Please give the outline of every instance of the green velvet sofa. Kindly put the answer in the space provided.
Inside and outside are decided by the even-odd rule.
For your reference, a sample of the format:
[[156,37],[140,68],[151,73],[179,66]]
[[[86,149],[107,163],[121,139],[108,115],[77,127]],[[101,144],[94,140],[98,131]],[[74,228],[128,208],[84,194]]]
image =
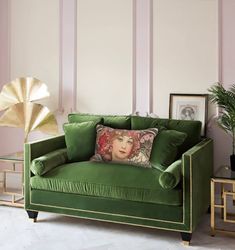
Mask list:
[[[118,164],[90,162],[88,158],[80,162],[69,162],[66,153],[66,144],[64,135],[59,136],[48,139],[25,144],[24,186],[25,194],[25,208],[30,218],[36,221],[39,211],[58,213],[64,215],[123,224],[175,231],[180,232],[183,241],[189,244],[193,232],[203,215],[208,209],[210,202],[210,179],[213,167],[213,141],[208,138],[201,138],[201,123],[197,121],[185,121],[155,118],[130,116],[106,116],[75,114],[69,114],[69,122],[83,122],[98,117],[102,117],[104,124],[115,128],[134,129],[144,129],[152,127],[161,127],[186,133],[187,137],[177,152],[177,159],[164,170],[156,168],[144,168]],[[161,176],[166,172],[177,175],[179,180],[174,188],[169,188],[161,183]],[[39,159],[39,169],[34,164]]]

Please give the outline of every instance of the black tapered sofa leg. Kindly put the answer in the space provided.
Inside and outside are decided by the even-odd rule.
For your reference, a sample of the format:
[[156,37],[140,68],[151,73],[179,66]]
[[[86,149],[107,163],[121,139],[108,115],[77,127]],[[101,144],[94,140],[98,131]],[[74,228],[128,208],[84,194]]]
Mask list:
[[29,218],[34,220],[32,221],[35,222],[37,221],[38,212],[34,211],[26,210],[27,213]]
[[188,233],[183,232],[179,233],[181,234],[181,237],[184,245],[189,245],[192,237],[192,233]]

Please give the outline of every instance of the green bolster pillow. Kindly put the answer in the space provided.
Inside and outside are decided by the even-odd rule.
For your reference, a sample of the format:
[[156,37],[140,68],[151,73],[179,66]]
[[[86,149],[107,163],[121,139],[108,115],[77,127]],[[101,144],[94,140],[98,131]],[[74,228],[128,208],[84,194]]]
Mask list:
[[176,160],[178,161],[173,162],[169,167],[160,174],[159,179],[159,184],[160,184],[162,188],[170,190],[176,187],[180,181],[181,177],[181,169],[182,161],[180,160]]
[[66,148],[62,149],[59,149],[44,155],[33,160],[31,164],[30,169],[33,173],[34,175],[38,175],[40,176],[46,173],[52,169],[67,162],[68,161],[67,150]]

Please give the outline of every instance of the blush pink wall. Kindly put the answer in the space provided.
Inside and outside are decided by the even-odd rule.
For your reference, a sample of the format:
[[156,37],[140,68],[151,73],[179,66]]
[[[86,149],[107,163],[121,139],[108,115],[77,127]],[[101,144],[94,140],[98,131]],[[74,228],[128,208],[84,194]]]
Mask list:
[[9,10],[9,1],[7,0],[1,0],[0,3],[0,86],[4,86],[2,85],[9,81],[9,73],[10,75],[9,68],[10,59],[9,50],[9,28],[8,30],[9,24],[9,19],[10,21],[9,13],[8,8]]
[[232,84],[235,84],[235,1],[233,0],[220,0],[221,2],[221,19],[222,17],[221,24],[221,70],[221,80],[223,83],[225,87],[227,87]]
[[[76,110],[76,74],[77,70],[76,63],[76,22],[77,24],[76,13],[77,8],[76,4],[76,0],[60,0],[60,21],[60,35],[59,39],[60,47],[60,61],[59,92],[59,104],[58,111],[56,115],[60,132],[62,133],[62,125],[67,119],[67,114]],[[10,57],[10,34],[11,30],[10,17],[10,0],[0,0],[0,89],[5,83],[10,82]],[[0,127],[0,153],[1,155],[23,150],[23,133],[22,129],[14,128]],[[49,136],[38,132],[34,132],[29,135],[29,140],[32,141],[36,139],[48,137]]]
[[77,50],[77,0],[60,0],[60,69],[61,75],[60,79],[61,83],[61,96],[60,111],[67,113],[71,112],[76,110],[77,94],[77,66],[76,62]]
[[[133,99],[134,109],[143,112],[151,112],[151,73],[151,42],[152,38],[151,29],[152,15],[151,10],[152,0],[133,0],[135,22],[133,26],[134,42],[134,68],[133,72],[135,81],[134,86]],[[76,108],[76,19],[76,0],[60,0],[60,24],[61,28],[60,41],[60,104],[58,109],[66,111],[58,116],[58,120],[61,125],[66,119],[67,113]],[[218,65],[220,74],[219,78],[226,86],[235,83],[235,72],[234,68],[235,62],[235,0],[219,0],[219,42],[220,46],[218,50],[220,57],[220,64]],[[9,81],[10,69],[10,43],[9,2],[8,0],[0,0],[0,88],[4,84]],[[228,157],[230,153],[231,138],[225,134],[222,130],[213,125],[209,134],[214,139],[215,149],[215,159],[216,165],[228,164]],[[0,127],[0,154],[11,152],[22,148],[23,132],[18,129],[6,128]]]
[[[10,10],[9,12],[10,5],[10,1],[6,0],[1,0],[0,3],[0,89],[6,83],[10,82],[10,28],[9,30],[10,24]],[[22,130],[18,129],[12,129],[4,127],[0,127],[0,153],[5,154],[11,152],[15,152],[21,150],[23,146],[23,134]]]
[[[219,54],[219,81],[227,88],[233,84],[235,84],[235,28],[235,0],[219,0]],[[215,168],[225,164],[229,165],[229,157],[232,152],[232,137],[219,128],[215,125],[210,132],[211,137],[214,139],[215,163]]]
[[152,46],[152,7],[153,3],[152,0],[136,0],[135,5],[134,36],[134,53],[135,57],[134,66],[134,80],[135,78],[134,87],[135,85],[133,96],[134,100],[134,104],[133,111],[137,111],[141,114],[144,115],[152,112],[152,53],[153,55]]

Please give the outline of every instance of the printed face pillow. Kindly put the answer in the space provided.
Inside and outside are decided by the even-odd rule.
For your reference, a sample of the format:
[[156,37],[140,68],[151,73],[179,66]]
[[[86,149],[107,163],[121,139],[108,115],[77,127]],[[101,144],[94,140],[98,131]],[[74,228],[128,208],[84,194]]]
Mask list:
[[97,125],[97,131],[96,142],[95,155],[90,159],[93,161],[104,161],[128,164],[141,166],[146,167],[151,167],[149,160],[151,153],[153,141],[158,131],[156,128],[154,128],[143,130],[133,130],[115,129],[101,125]]

